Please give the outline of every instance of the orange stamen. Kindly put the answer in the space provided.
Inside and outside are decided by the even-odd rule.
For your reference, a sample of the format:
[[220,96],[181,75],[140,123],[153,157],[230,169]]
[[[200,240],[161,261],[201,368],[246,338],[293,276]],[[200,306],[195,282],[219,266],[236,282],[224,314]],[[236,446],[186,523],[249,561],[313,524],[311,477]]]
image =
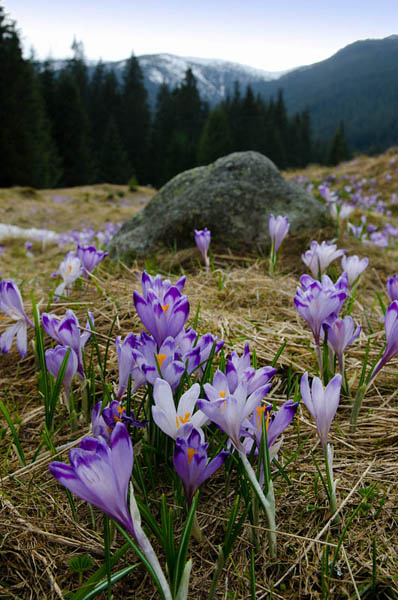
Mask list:
[[220,397],[225,398],[226,394],[226,391],[220,391],[219,393]]
[[161,368],[164,361],[166,357],[166,354],[156,354],[156,357],[158,361],[159,365],[160,369]]
[[195,450],[192,448],[188,448],[187,452],[188,456],[188,466],[190,466],[192,460],[194,455],[197,453],[197,450]]
[[180,425],[181,424],[185,424],[190,422],[191,414],[192,413],[186,413],[185,416],[176,416],[176,425],[178,429]]
[[161,305],[164,312],[167,312],[170,306],[170,304],[165,304],[167,305]]

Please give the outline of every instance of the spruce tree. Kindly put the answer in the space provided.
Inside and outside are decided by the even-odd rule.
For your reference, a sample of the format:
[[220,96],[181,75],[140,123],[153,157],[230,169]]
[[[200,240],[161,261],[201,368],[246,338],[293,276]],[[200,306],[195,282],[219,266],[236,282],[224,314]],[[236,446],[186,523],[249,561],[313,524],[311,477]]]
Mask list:
[[61,158],[64,173],[62,183],[69,186],[88,184],[94,182],[94,163],[91,149],[89,123],[88,116],[81,98],[78,86],[71,72],[66,68],[60,74],[57,81],[56,98],[56,115],[54,125],[54,135]]
[[100,160],[99,181],[104,182],[118,184],[126,184],[130,176],[130,172],[127,155],[123,146],[116,122],[113,116],[110,116],[105,129],[100,150]]
[[150,167],[148,174],[149,182],[158,188],[169,180],[169,174],[167,168],[169,154],[170,144],[174,130],[176,126],[176,113],[173,98],[167,84],[163,83],[160,87],[157,96],[156,107],[150,135],[149,163]]
[[56,184],[59,174],[54,146],[52,142],[49,124],[46,114],[38,77],[32,64],[23,58],[19,37],[14,24],[5,14],[4,9],[0,5],[0,150],[1,162],[0,186],[21,185],[28,185],[36,187],[48,187]]
[[329,165],[334,166],[341,162],[349,159],[351,155],[348,146],[345,136],[345,130],[343,121],[341,121],[333,137],[329,150],[328,159],[327,161]]
[[123,144],[126,149],[132,172],[142,184],[146,182],[148,175],[148,155],[150,123],[150,114],[147,93],[143,80],[143,75],[137,59],[133,54],[127,62],[123,74],[122,101],[122,129],[121,131]]
[[198,164],[208,164],[223,156],[227,155],[233,151],[233,140],[227,112],[225,106],[221,104],[216,107],[209,115],[204,127],[203,132],[199,141],[198,150]]

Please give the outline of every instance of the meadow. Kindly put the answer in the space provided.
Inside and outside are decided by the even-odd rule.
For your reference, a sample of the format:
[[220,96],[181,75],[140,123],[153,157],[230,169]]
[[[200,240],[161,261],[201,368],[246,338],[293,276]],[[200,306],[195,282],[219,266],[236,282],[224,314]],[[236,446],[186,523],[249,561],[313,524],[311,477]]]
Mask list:
[[[0,356],[0,565],[0,597],[17,599],[162,598],[202,600],[398,598],[398,439],[397,368],[398,340],[374,380],[369,377],[386,349],[385,320],[395,300],[387,295],[386,281],[397,272],[398,148],[377,157],[360,157],[332,168],[314,166],[285,174],[321,197],[331,217],[313,239],[304,232],[288,236],[281,244],[273,278],[269,274],[268,250],[241,255],[211,241],[209,266],[206,270],[192,234],[192,248],[163,250],[131,265],[105,257],[87,279],[80,277],[56,300],[53,292],[61,279],[50,277],[77,243],[100,245],[116,232],[118,224],[146,204],[154,191],[143,187],[132,193],[126,186],[102,185],[61,190],[0,189],[0,222],[25,228],[48,229],[62,235],[56,242],[10,237],[0,240],[0,273],[3,280],[13,280],[21,292],[27,317],[36,327],[27,326],[28,344],[25,358],[21,357],[14,342],[9,352]],[[344,353],[344,370],[340,379],[339,357],[330,351],[324,337],[318,354],[309,324],[293,304],[302,275],[312,273],[301,257],[313,241],[332,241],[349,256],[368,257],[369,263],[354,285],[345,285],[340,316],[349,317],[362,329]],[[132,479],[137,509],[121,509],[125,498],[103,500],[102,511],[69,492],[49,471],[51,462],[69,463],[69,452],[104,426],[99,414],[92,419],[91,412],[101,401],[115,423],[101,431],[105,452],[113,452],[127,428],[134,453]],[[132,353],[123,389],[120,347],[128,334],[139,335],[149,320],[134,290],[148,301],[147,290],[141,288],[143,271],[178,285],[172,300],[161,305],[165,314],[186,294],[191,311],[181,327],[193,327],[198,335],[187,353],[179,352],[182,374],[168,356],[160,330],[155,328],[155,347],[150,357]],[[73,351],[58,366],[61,375],[53,377],[46,368],[45,351],[57,345],[43,325],[43,313],[63,318],[72,309],[86,338],[82,359],[83,376],[70,379],[71,391],[61,387]],[[304,401],[303,374],[327,383],[341,381],[338,408],[326,436],[333,447],[333,472],[324,469],[326,441],[318,436],[316,421]],[[217,392],[215,418],[200,423],[208,449],[187,430],[189,449],[176,432],[193,410],[178,413],[179,398],[194,388],[202,400]],[[177,430],[172,435],[152,407],[160,405],[158,374],[169,380],[177,408]],[[244,379],[249,344],[252,375],[262,381],[257,388],[244,385],[247,394],[238,400],[218,387],[231,372]],[[252,433],[251,444],[244,449],[240,415],[251,401],[260,437]],[[187,472],[192,463],[199,470],[208,461],[218,467],[201,485],[198,494]],[[290,400],[291,419],[277,440],[270,439],[272,428]],[[340,257],[326,268],[336,286],[343,271]],[[236,402],[234,430],[218,420]],[[13,321],[4,311],[0,316],[0,335]],[[352,418],[352,405],[359,396],[363,402],[355,423]],[[160,564],[170,595],[166,589],[154,564]],[[143,372],[148,379],[135,391],[134,387]],[[130,455],[130,442],[124,440],[126,464]],[[169,347],[174,355],[187,341]],[[147,538],[160,562],[148,551]],[[260,389],[262,403],[251,397]],[[201,399],[197,407],[212,411]],[[114,473],[126,472],[114,462]],[[107,471],[110,491],[114,475]],[[166,364],[174,373],[165,376]]]

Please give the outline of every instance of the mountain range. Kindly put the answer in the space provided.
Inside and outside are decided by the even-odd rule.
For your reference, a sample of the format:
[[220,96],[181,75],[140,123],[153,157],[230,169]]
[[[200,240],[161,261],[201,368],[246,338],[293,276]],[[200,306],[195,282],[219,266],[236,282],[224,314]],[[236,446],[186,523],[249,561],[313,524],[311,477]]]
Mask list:
[[[398,34],[382,39],[368,39],[355,42],[345,47],[326,60],[288,71],[270,72],[227,61],[176,56],[169,53],[137,56],[142,71],[151,106],[155,107],[157,91],[163,82],[174,88],[183,80],[186,71],[189,67],[196,78],[200,95],[211,107],[224,100],[238,81],[242,94],[250,83],[254,92],[268,99],[277,95],[279,88],[283,91],[286,106],[289,114],[309,109],[314,138],[328,141],[343,120],[347,139],[353,150],[372,152],[381,151],[392,145],[398,145]],[[105,63],[106,67],[113,70],[120,79],[127,60]]]

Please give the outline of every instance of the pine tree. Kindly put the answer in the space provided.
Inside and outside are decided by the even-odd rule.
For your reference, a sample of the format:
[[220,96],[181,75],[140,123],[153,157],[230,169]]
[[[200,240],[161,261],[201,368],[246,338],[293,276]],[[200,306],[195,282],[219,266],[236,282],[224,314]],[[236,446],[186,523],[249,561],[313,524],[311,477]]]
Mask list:
[[148,103],[147,93],[143,81],[143,75],[137,59],[133,54],[127,62],[123,75],[122,102],[123,100],[122,115],[122,139],[127,152],[132,171],[136,176],[140,182],[145,182],[148,175],[148,155],[150,123],[150,113]]
[[150,169],[148,173],[149,180],[154,186],[159,187],[168,181],[170,178],[167,168],[170,144],[174,130],[176,126],[176,113],[172,95],[166,83],[160,86],[157,96],[156,107],[151,130],[150,139],[149,161]]
[[54,137],[61,156],[64,174],[62,180],[63,184],[68,186],[88,184],[94,182],[94,166],[89,133],[89,120],[83,104],[77,84],[72,74],[67,67],[60,74],[57,81],[56,98],[56,115],[54,123]]
[[126,184],[129,178],[130,172],[127,155],[124,149],[115,119],[112,115],[108,120],[108,122],[104,132],[103,139],[100,150],[100,160],[99,181],[103,182],[119,184]]
[[343,121],[341,121],[335,133],[333,138],[329,149],[328,160],[328,165],[335,166],[341,162],[349,159],[351,155],[348,146],[345,136],[345,130]]
[[233,151],[233,140],[227,112],[224,105],[218,105],[210,114],[205,124],[198,146],[198,164],[208,164],[223,156],[227,155]]
[[54,146],[52,142],[49,124],[45,114],[45,109],[38,77],[32,64],[23,58],[19,38],[14,23],[9,20],[0,5],[0,149],[1,163],[0,186],[21,185],[28,185],[36,187],[47,187],[55,184],[59,175]]
[[175,116],[175,126],[171,137],[166,160],[166,171],[168,178],[193,167],[197,164],[197,157],[198,145],[202,130],[208,114],[208,108],[206,104],[202,102],[197,86],[196,79],[191,69],[187,69],[184,80],[178,88],[173,91],[172,96],[172,103]]

